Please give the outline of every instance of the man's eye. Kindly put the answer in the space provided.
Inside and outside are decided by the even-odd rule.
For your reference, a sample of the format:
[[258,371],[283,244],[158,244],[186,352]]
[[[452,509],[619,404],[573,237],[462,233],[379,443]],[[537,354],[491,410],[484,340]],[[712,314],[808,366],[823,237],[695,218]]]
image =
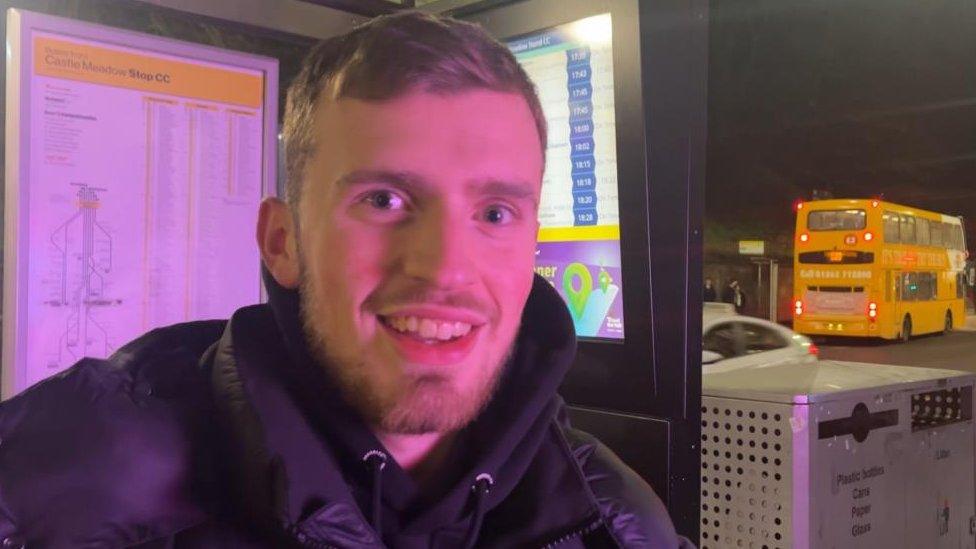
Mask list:
[[365,196],[364,201],[376,209],[385,210],[402,210],[405,206],[405,201],[402,197],[391,191],[375,191]]
[[503,205],[493,205],[488,207],[483,211],[482,218],[485,221],[491,224],[498,225],[505,225],[513,222],[516,218],[516,216],[512,209]]

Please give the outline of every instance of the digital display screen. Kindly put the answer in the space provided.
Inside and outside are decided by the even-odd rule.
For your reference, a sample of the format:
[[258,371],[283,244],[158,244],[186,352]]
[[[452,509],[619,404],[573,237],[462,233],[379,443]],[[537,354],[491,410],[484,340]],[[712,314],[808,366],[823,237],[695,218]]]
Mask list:
[[256,68],[274,61],[255,57],[254,68],[209,61],[220,53],[203,47],[200,58],[174,56],[102,40],[94,33],[64,34],[26,28],[22,75],[21,124],[30,129],[20,144],[20,162],[26,165],[26,179],[6,183],[20,185],[17,268],[26,275],[15,290],[23,320],[18,323],[15,387],[5,387],[5,394],[15,393],[87,357],[103,358],[150,329],[190,320],[228,317],[236,308],[260,301],[260,259],[252,238],[258,207],[265,192],[267,72]]
[[539,216],[540,228],[535,270],[551,283],[567,303],[579,337],[623,340],[624,333],[613,74],[611,15],[602,14],[510,40],[508,46],[536,85],[548,124],[548,142]]

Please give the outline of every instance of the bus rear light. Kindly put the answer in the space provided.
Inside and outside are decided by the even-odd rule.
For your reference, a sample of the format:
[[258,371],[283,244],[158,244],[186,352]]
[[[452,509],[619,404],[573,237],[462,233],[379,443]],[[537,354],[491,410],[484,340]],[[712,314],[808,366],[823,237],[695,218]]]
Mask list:
[[796,300],[794,304],[794,311],[796,316],[798,316],[802,315],[803,311],[803,302],[800,300]]
[[864,241],[869,242],[873,240],[873,236],[874,236],[872,232],[869,231],[864,233],[863,237]]
[[794,211],[798,211],[802,209],[803,207],[803,201],[800,199],[795,200],[793,206],[794,207]]
[[799,240],[802,242],[807,242],[809,239],[809,234],[807,233],[803,233],[799,236]]
[[872,200],[871,202],[871,206],[874,208],[878,207],[879,205],[879,201],[877,200]]
[[872,322],[877,318],[878,308],[877,303],[871,301],[868,306],[868,316]]

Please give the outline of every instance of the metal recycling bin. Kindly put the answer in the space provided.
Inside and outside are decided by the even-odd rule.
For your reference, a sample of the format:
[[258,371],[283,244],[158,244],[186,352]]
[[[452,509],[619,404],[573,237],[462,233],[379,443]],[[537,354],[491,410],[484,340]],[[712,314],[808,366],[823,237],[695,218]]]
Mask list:
[[824,361],[806,366],[776,366],[703,375],[701,492],[702,496],[701,548],[828,548],[974,548],[976,494],[974,490],[974,451],[973,394],[976,375],[957,371],[846,362]]

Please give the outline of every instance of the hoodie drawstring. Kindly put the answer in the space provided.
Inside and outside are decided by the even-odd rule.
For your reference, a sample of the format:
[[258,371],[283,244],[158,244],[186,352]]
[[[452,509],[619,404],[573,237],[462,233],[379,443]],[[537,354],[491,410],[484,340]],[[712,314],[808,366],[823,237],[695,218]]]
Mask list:
[[476,478],[475,482],[472,486],[475,500],[475,511],[472,523],[465,537],[463,544],[464,549],[472,549],[474,546],[479,534],[487,508],[487,497],[494,482],[493,478],[490,474],[484,473],[480,473]]
[[386,465],[387,455],[379,450],[371,450],[363,456],[363,460],[367,465],[372,474],[371,524],[378,535],[382,536],[381,524],[382,498],[382,472]]
[[[377,450],[371,450],[362,457],[372,475],[371,525],[378,535],[382,536],[381,523],[382,499],[382,473],[388,458],[384,452]],[[474,495],[475,505],[473,520],[465,536],[462,546],[466,549],[472,549],[479,535],[487,509],[487,497],[494,483],[493,477],[487,473],[480,473],[471,488]]]

